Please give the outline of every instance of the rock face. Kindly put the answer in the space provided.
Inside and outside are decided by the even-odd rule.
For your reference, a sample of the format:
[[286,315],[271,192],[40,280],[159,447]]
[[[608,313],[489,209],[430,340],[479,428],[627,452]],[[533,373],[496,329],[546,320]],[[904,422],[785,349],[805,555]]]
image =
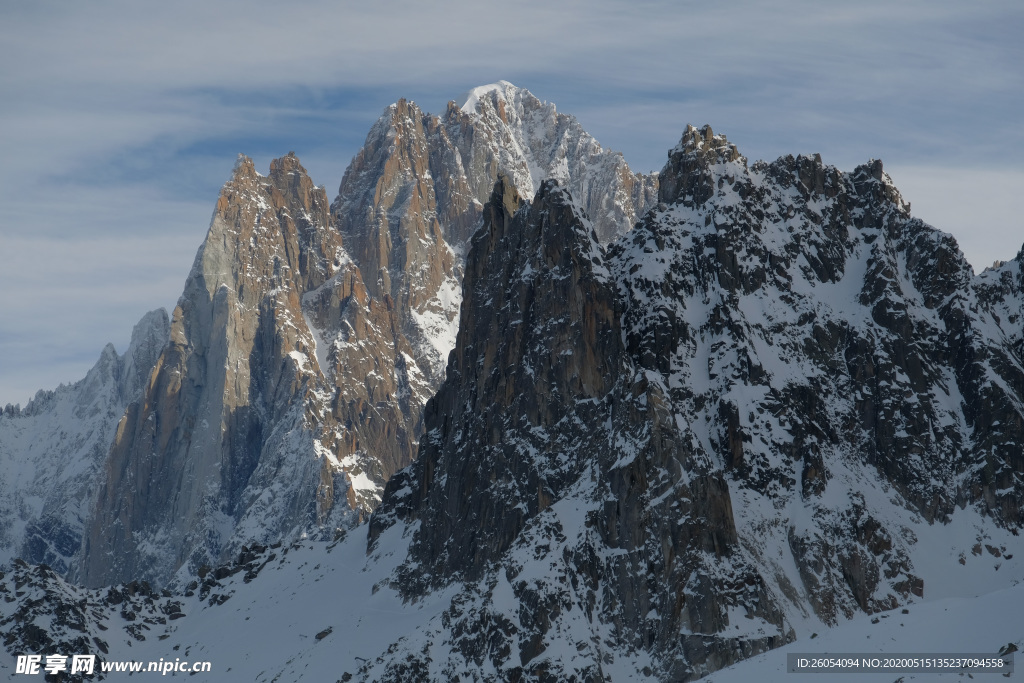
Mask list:
[[[443,124],[467,171],[467,183],[478,203],[484,203],[500,173],[509,178],[523,197],[533,197],[544,180],[555,179],[566,189],[591,220],[600,241],[607,242],[624,233],[653,205],[658,192],[658,175],[633,173],[620,153],[603,150],[596,140],[586,132],[575,118],[557,112],[553,104],[540,101],[528,91],[501,80],[496,84],[474,88],[463,96],[461,106],[449,105]],[[473,233],[457,235],[454,242],[463,246]]]
[[425,403],[441,383],[457,325],[465,244],[479,222],[481,203],[499,171],[506,171],[528,190],[549,170],[588,190],[587,203],[601,213],[606,234],[624,233],[653,196],[654,178],[632,174],[619,154],[604,151],[575,121],[508,83],[474,94],[475,108],[450,105],[444,119],[424,114],[413,104],[402,100],[385,111],[346,173],[337,199],[329,208],[324,190],[315,187],[293,154],[273,162],[265,178],[243,157],[222,191],[210,229],[173,316],[170,343],[144,396],[130,406],[118,426],[82,554],[81,580],[92,586],[143,578],[161,585],[184,565],[192,571],[234,554],[242,543],[269,542],[310,532],[329,534],[360,519],[377,505],[385,482],[415,457]]
[[793,638],[791,624],[811,618],[829,624],[857,613],[891,609],[929,591],[914,529],[950,523],[966,507],[998,528],[1020,529],[1024,391],[1020,334],[1021,258],[975,278],[952,239],[915,219],[876,160],[846,175],[812,157],[788,157],[751,166],[723,136],[689,127],[662,172],[660,203],[636,228],[605,250],[567,191],[547,182],[525,206],[507,181],[497,184],[467,258],[461,326],[445,382],[427,407],[419,460],[392,478],[370,524],[370,556],[407,538],[407,559],[390,580],[410,600],[454,584],[461,587],[439,624],[365,669],[366,680],[399,680],[422,671],[497,671],[501,679],[603,680],[603,665],[617,658],[648,662],[646,673],[660,680],[689,680]]
[[[608,651],[656,651],[669,681],[729,663],[736,653],[754,654],[787,641],[783,614],[756,571],[740,553],[725,474],[682,434],[663,387],[649,380],[628,353],[622,334],[622,307],[614,275],[590,221],[580,215],[569,193],[552,181],[542,185],[532,204],[523,206],[510,184],[500,180],[485,211],[485,225],[474,239],[466,265],[464,314],[444,385],[428,405],[419,460],[389,481],[383,503],[370,522],[371,549],[394,524],[414,529],[407,561],[395,581],[410,598],[447,585],[454,580],[469,586],[446,615],[458,643],[448,675],[467,665],[497,668],[508,681],[519,678],[603,680],[602,663]],[[368,679],[401,680],[422,665],[412,653],[369,672]],[[731,609],[745,609],[756,628],[715,641]],[[576,656],[570,663],[544,652],[566,638]],[[490,634],[488,643],[475,642],[474,632]],[[582,638],[591,629],[604,637]]]
[[[1021,526],[1020,445],[1023,441],[1021,390],[1024,386],[1019,326],[1019,259],[975,277],[952,239],[914,218],[877,160],[844,175],[815,157],[784,158],[749,168],[733,147],[707,129],[688,131],[665,167],[662,200],[674,204],[648,217],[644,225],[615,248],[629,259],[620,281],[642,333],[627,332],[628,345],[644,365],[679,385],[677,401],[692,415],[718,404],[718,424],[696,437],[705,440],[743,487],[771,497],[795,487],[806,500],[817,500],[845,461],[867,466],[896,488],[905,505],[928,521],[945,521],[958,508],[974,504],[1005,526]],[[624,277],[645,271],[658,277]]]
[[103,585],[124,576],[166,582],[178,567],[188,562],[193,570],[235,550],[239,540],[277,539],[316,526],[330,529],[375,504],[378,486],[412,458],[415,428],[402,405],[406,346],[395,330],[392,307],[368,297],[359,275],[330,226],[326,193],[313,185],[294,154],[272,162],[269,177],[259,176],[248,158],[241,158],[219,198],[207,240],[198,255],[171,324],[170,344],[163,350],[145,396],[130,406],[119,424],[83,552],[83,579],[87,585]]
[[332,211],[350,254],[363,271],[368,292],[376,298],[390,297],[399,313],[402,330],[412,344],[419,369],[427,382],[414,397],[423,405],[440,384],[458,327],[462,264],[472,236],[480,223],[481,210],[499,174],[504,174],[523,196],[531,197],[544,179],[555,179],[567,187],[593,221],[601,241],[608,241],[629,230],[656,199],[658,176],[632,173],[620,153],[604,150],[573,117],[557,112],[553,104],[542,102],[526,90],[504,81],[470,90],[440,117],[423,113],[415,104],[402,100],[388,108],[369,133],[365,144],[346,172]]
[[73,573],[92,502],[116,424],[128,404],[143,394],[151,371],[170,333],[167,313],[162,309],[147,313],[134,328],[128,349],[120,356],[111,344],[103,350],[96,364],[81,381],[50,391],[40,391],[24,409],[5,411],[0,420],[0,563],[18,557],[34,563],[46,563],[61,573]]

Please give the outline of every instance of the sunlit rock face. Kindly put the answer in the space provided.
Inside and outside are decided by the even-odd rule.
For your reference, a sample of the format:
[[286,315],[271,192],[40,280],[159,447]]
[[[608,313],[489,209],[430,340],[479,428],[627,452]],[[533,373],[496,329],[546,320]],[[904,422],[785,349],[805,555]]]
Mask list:
[[557,112],[553,104],[542,102],[526,90],[505,82],[473,89],[458,101],[451,101],[442,117],[425,114],[413,103],[401,100],[387,109],[370,132],[346,173],[332,211],[349,253],[362,270],[368,291],[375,297],[389,296],[399,313],[403,332],[412,344],[419,369],[428,382],[415,398],[423,405],[438,387],[458,328],[462,265],[472,236],[480,224],[481,211],[499,174],[506,176],[521,195],[531,198],[544,179],[557,179],[592,220],[600,239],[606,242],[629,230],[656,200],[658,176],[632,173],[620,153],[605,150],[573,117]]
[[[206,241],[199,252],[172,319],[170,336],[143,397],[131,404],[118,425],[83,552],[83,580],[96,586],[129,577],[165,582],[187,560],[197,566],[218,557],[239,533],[282,535],[332,510],[335,482],[347,489],[337,456],[323,453],[324,436],[335,433],[326,378],[328,354],[318,354],[316,331],[306,319],[322,312],[316,305],[303,306],[304,296],[327,287],[344,288],[348,261],[336,232],[329,229],[328,201],[323,188],[315,188],[296,158],[291,154],[272,163],[269,177],[259,175],[248,158],[240,158],[232,177],[221,192]],[[296,496],[302,490],[316,491],[316,496]]]

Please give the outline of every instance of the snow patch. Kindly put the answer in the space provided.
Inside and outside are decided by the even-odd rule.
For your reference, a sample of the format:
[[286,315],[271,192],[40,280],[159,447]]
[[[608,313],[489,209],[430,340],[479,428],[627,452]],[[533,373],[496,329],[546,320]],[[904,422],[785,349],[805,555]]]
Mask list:
[[497,82],[473,88],[459,96],[456,102],[461,102],[460,109],[467,114],[474,114],[477,110],[479,101],[490,93],[495,92],[503,99],[505,94],[516,90],[516,86],[506,80],[501,80]]

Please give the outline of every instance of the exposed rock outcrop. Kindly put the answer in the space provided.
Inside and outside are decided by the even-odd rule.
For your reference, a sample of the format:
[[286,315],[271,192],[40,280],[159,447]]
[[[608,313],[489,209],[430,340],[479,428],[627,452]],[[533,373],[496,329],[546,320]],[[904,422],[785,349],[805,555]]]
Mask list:
[[[501,671],[507,681],[523,676],[561,681],[574,674],[588,680],[602,680],[601,663],[614,654],[640,650],[658,653],[658,665],[667,680],[682,680],[778,645],[790,638],[781,610],[761,577],[740,552],[728,486],[722,471],[683,434],[662,386],[648,380],[623,345],[620,295],[597,236],[568,193],[552,181],[542,185],[533,203],[520,208],[517,192],[500,180],[484,212],[485,225],[473,240],[466,267],[464,313],[445,383],[427,408],[420,459],[389,482],[384,501],[370,522],[371,548],[394,527],[413,529],[408,559],[395,581],[409,598],[460,580],[469,587],[445,617],[456,635],[479,631],[481,617],[498,626],[485,646],[460,650],[461,658]],[[572,644],[582,660],[571,665],[544,651],[583,628],[605,636]],[[371,669],[368,677],[398,680],[415,666],[415,653]],[[734,609],[742,609],[757,628],[723,635]]]
[[501,84],[464,110],[452,104],[443,118],[427,115],[403,99],[385,111],[353,161],[330,208],[323,189],[315,187],[293,154],[274,161],[265,178],[243,157],[220,195],[212,224],[175,313],[168,346],[145,396],[130,406],[118,427],[82,557],[82,577],[90,586],[142,577],[161,585],[179,568],[217,562],[249,541],[265,542],[306,532],[333,534],[335,527],[355,523],[376,506],[385,481],[413,460],[422,428],[422,409],[440,384],[458,323],[463,255],[495,175],[505,169],[531,192],[540,172],[552,172],[587,190],[587,204],[602,213],[602,229],[610,235],[625,232],[653,196],[656,179],[632,174],[619,154],[605,151],[571,118],[509,84]]
[[[370,556],[407,538],[408,556],[391,580],[411,600],[454,583],[463,587],[437,629],[421,632],[417,641],[456,643],[437,667],[451,673],[483,667],[510,681],[521,677],[603,679],[602,662],[645,658],[655,679],[689,680],[792,638],[788,624],[813,617],[829,625],[860,612],[886,611],[927,594],[927,566],[914,566],[915,527],[947,523],[964,508],[1012,532],[1020,528],[1022,417],[1019,261],[974,277],[952,239],[915,219],[877,160],[844,174],[813,157],[790,157],[751,166],[723,136],[689,127],[662,172],[660,205],[605,251],[565,190],[544,183],[532,204],[522,204],[508,182],[498,182],[467,260],[462,321],[444,385],[427,407],[420,459],[392,479],[370,524]],[[364,669],[368,680],[396,680],[427,665],[418,651],[401,647]],[[581,654],[570,662],[549,652],[566,652],[569,645]],[[492,637],[485,643],[469,637],[486,626]],[[581,632],[595,634],[590,641],[572,641]]]
[[503,82],[470,90],[459,103],[451,101],[442,117],[423,113],[414,103],[401,100],[387,109],[368,134],[366,142],[347,170],[332,210],[349,252],[364,272],[368,292],[376,298],[390,297],[399,313],[403,332],[414,347],[416,363],[428,383],[414,398],[424,405],[440,383],[457,332],[463,262],[470,239],[480,224],[481,211],[499,174],[504,174],[523,196],[531,197],[544,179],[554,178],[568,188],[587,214],[594,217],[594,227],[602,241],[608,241],[629,230],[656,199],[658,176],[632,173],[620,153],[604,150],[573,117],[557,112],[553,104],[542,102],[528,91]]
[[[789,641],[806,624],[821,626],[915,602],[930,591],[928,559],[951,548],[922,538],[947,523],[971,543],[958,562],[1010,561],[1024,502],[1024,253],[975,277],[952,238],[915,219],[877,159],[844,174],[812,155],[751,164],[711,127],[687,128],[658,179],[631,173],[617,154],[605,152],[574,121],[505,82],[473,90],[437,118],[402,100],[386,110],[353,162],[331,206],[292,154],[274,161],[265,178],[243,157],[221,193],[209,232],[170,323],[165,314],[147,317],[124,358],[109,348],[85,381],[0,415],[0,431],[45,414],[113,424],[113,411],[127,405],[115,430],[85,434],[72,459],[88,472],[48,498],[44,509],[2,529],[8,542],[93,586],[137,578],[165,584],[179,573],[187,598],[212,608],[230,597],[219,582],[250,583],[267,564],[264,545],[301,536],[341,539],[349,561],[359,552],[348,529],[370,514],[367,570],[381,572],[374,590],[429,606],[351,675],[360,680],[607,680],[618,667],[654,680],[687,681]],[[19,643],[48,645],[28,624],[45,620],[44,597],[60,603],[65,627],[92,634],[88,611],[73,589],[18,595],[19,583],[45,591],[62,583],[48,570],[19,565],[4,625]],[[312,642],[327,642],[344,630],[338,622],[311,630]],[[98,487],[98,499],[87,514],[82,485]],[[333,544],[306,556],[327,558]]]

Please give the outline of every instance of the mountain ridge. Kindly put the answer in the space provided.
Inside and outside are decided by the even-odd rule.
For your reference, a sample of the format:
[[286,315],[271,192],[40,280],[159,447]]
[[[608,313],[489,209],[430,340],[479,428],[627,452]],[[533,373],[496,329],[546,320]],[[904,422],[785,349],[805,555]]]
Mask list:
[[[548,184],[526,205],[498,182],[466,267],[499,244],[509,244],[464,280],[467,307],[445,383],[427,409],[419,459],[392,479],[370,523],[370,549],[391,533],[409,540],[407,556],[390,581],[407,600],[419,600],[455,581],[465,586],[427,647],[449,647],[445,667],[496,667],[508,681],[520,676],[601,678],[600,657],[579,641],[583,663],[569,664],[558,655],[578,629],[612,628],[603,645],[625,657],[645,652],[657,679],[688,680],[793,639],[793,625],[814,619],[831,626],[858,613],[890,610],[924,597],[936,570],[931,526],[971,517],[979,536],[1001,536],[990,555],[1005,555],[1019,529],[1021,401],[1009,388],[1019,383],[1021,360],[998,322],[976,304],[975,278],[950,238],[914,219],[877,160],[844,175],[815,157],[788,157],[751,167],[723,136],[689,126],[661,175],[661,201],[635,229],[603,250],[579,217],[564,216],[553,224],[578,227],[538,249],[526,238],[557,213]],[[583,320],[620,329],[622,346],[606,346],[602,354],[558,341]],[[396,680],[433,667],[416,649],[406,648],[376,661],[373,680]],[[616,284],[617,293],[581,295],[591,264]],[[937,564],[953,572],[984,551],[977,540]],[[624,361],[619,382],[569,386]],[[498,630],[468,650],[449,639],[484,627]],[[518,331],[529,311],[547,311],[544,333]],[[610,314],[564,312],[577,295]],[[572,291],[553,294],[537,283],[547,277],[572,284]],[[573,255],[569,273],[558,258],[534,261],[536,253]],[[583,367],[556,369],[563,354]],[[989,414],[1011,414],[1003,429]],[[587,336],[579,330],[568,336],[580,345]]]
[[[119,425],[88,536],[85,582],[93,587],[145,576],[189,593],[191,577],[239,556],[215,581],[247,568],[236,594],[267,602],[251,548],[281,542],[323,558],[339,543],[349,563],[367,536],[358,584],[402,614],[403,624],[351,671],[359,680],[542,679],[616,680],[630,670],[648,680],[691,680],[849,619],[954,594],[957,584],[979,591],[1024,577],[1019,553],[1024,464],[1024,343],[1019,322],[1024,300],[1023,255],[975,276],[951,237],[916,219],[877,159],[846,173],[806,155],[750,164],[725,136],[688,125],[655,182],[619,173],[621,154],[595,164],[573,151],[594,149],[565,116],[505,82],[480,88],[436,118],[402,100],[384,111],[330,204],[292,154],[274,161],[267,177],[242,157],[220,196],[211,229],[167,330],[169,342],[153,360],[142,398],[130,402]],[[535,183],[538,156],[522,149],[543,139],[569,174]],[[589,196],[597,177],[615,179],[615,192]],[[599,226],[611,214],[623,233],[609,242]],[[200,615],[219,608],[209,593],[188,608]],[[221,425],[220,435],[202,442],[202,422]],[[355,627],[333,622],[331,629],[356,643]],[[571,173],[573,158],[600,175]],[[300,571],[268,559],[275,573]],[[511,126],[520,137],[499,146]]]

